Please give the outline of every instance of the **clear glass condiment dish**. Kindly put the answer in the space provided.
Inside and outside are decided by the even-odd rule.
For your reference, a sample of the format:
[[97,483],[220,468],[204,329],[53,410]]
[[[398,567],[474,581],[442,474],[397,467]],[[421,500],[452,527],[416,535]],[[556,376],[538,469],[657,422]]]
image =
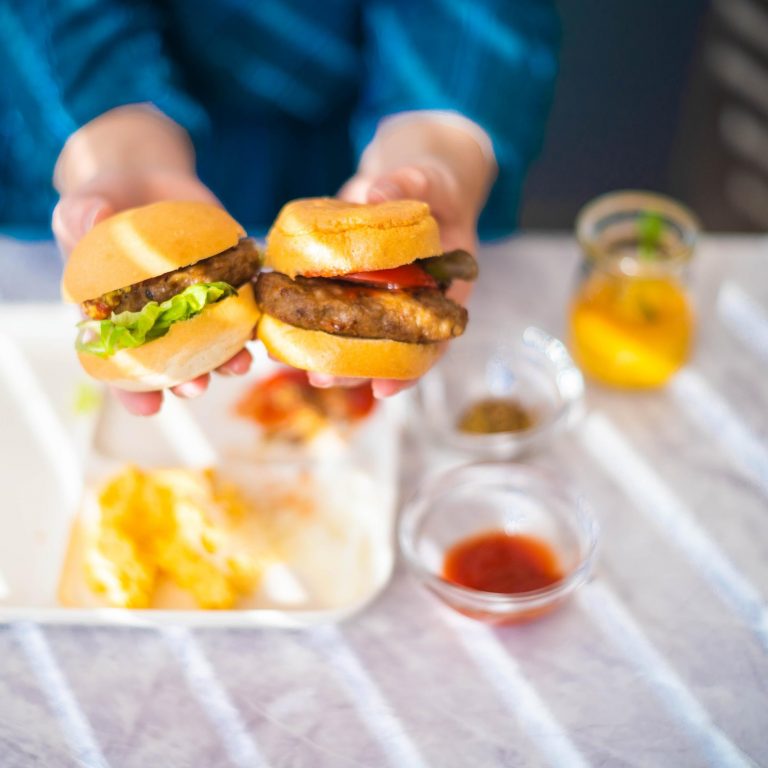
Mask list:
[[[541,616],[559,605],[588,580],[594,565],[599,535],[599,526],[586,500],[574,489],[548,473],[524,465],[507,462],[483,462],[465,465],[429,476],[406,504],[402,512],[399,525],[399,546],[406,562],[417,579],[443,602],[466,616],[495,624],[522,622]],[[507,594],[477,590],[448,581],[443,575],[445,554],[459,541],[491,530],[533,537],[548,546],[557,557],[562,578],[549,586],[532,591]]]
[[[521,336],[510,340],[489,339],[454,342],[441,360],[419,383],[416,393],[417,408],[427,428],[436,442],[478,458],[495,459],[512,458],[544,444],[561,430],[573,424],[583,410],[584,380],[562,342],[536,327],[527,327]],[[531,414],[533,420],[530,427],[516,431],[479,434],[461,431],[459,421],[468,408],[484,398],[507,398],[515,401]]]

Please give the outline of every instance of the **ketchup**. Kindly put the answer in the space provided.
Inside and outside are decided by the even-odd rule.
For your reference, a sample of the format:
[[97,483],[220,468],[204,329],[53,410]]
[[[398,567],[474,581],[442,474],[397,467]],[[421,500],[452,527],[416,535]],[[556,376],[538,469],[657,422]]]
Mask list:
[[489,531],[461,540],[446,553],[443,569],[443,575],[445,579],[458,585],[487,592],[506,594],[515,594],[541,589],[560,581],[564,576],[556,554],[546,542],[528,535],[508,534],[503,531]]

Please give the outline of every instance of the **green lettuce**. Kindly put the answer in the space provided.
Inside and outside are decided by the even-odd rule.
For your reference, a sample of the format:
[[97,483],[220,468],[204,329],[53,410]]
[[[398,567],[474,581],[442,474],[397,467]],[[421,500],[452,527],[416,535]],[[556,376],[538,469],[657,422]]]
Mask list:
[[121,349],[135,348],[161,337],[168,333],[172,324],[192,318],[201,313],[205,307],[236,294],[236,289],[224,282],[197,283],[186,288],[178,294],[161,303],[153,301],[146,304],[139,312],[126,311],[118,314],[113,313],[108,320],[86,320],[78,324],[79,331],[76,343],[77,350],[108,358]]

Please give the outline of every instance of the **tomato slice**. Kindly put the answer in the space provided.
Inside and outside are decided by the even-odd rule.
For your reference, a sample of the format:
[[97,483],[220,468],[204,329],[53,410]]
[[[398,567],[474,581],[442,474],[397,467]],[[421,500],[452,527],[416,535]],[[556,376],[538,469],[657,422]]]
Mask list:
[[339,275],[337,279],[366,283],[378,286],[384,286],[390,289],[402,289],[422,287],[436,288],[437,284],[434,278],[420,267],[414,264],[409,264],[390,269],[362,272]]

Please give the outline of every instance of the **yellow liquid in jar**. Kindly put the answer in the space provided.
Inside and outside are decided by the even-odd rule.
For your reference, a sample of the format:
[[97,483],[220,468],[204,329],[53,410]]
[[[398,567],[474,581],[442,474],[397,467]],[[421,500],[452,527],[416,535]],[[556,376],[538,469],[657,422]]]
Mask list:
[[576,360],[586,374],[599,381],[615,386],[631,388],[651,388],[663,385],[688,359],[693,333],[694,315],[682,287],[671,278],[655,277],[633,277],[595,272],[584,282],[573,302],[570,313],[572,351]]

